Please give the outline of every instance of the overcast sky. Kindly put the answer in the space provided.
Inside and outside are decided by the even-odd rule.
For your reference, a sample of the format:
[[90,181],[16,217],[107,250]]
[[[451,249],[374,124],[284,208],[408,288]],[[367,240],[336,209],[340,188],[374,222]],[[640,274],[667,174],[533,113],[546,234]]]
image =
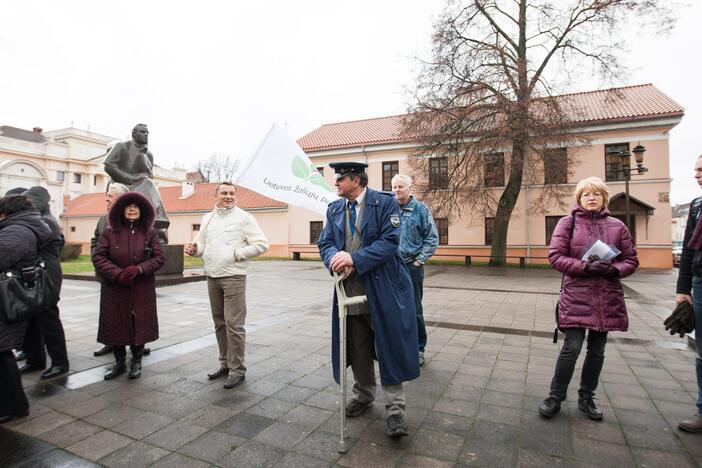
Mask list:
[[[251,153],[273,121],[285,125],[291,137],[298,138],[321,124],[404,113],[408,103],[404,89],[411,85],[418,69],[413,57],[427,55],[433,18],[443,8],[444,0],[360,0],[340,2],[318,0],[247,2],[217,1],[86,1],[26,0],[5,3],[0,20],[0,123],[30,129],[36,125],[48,130],[73,126],[126,140],[135,122],[148,123],[150,130],[150,145],[157,163],[167,168],[177,164],[190,168],[196,160],[218,153],[239,157]],[[702,15],[702,4],[697,3],[682,13],[672,37],[656,39],[645,31],[633,35],[626,61],[639,69],[617,84],[653,83],[685,107],[687,116],[672,132],[671,146],[672,202],[687,202],[700,191],[691,177],[694,158],[702,152],[698,134],[702,128],[702,95],[700,91],[699,26]],[[588,90],[597,85],[585,80],[572,91]]]

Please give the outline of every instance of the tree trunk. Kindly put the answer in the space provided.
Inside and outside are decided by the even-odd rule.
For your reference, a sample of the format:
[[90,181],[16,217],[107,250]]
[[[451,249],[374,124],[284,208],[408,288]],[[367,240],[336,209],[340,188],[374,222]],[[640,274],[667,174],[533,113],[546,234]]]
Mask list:
[[519,138],[513,142],[512,149],[512,157],[510,163],[510,171],[507,185],[499,200],[498,206],[495,217],[490,260],[488,266],[505,266],[506,262],[507,247],[506,243],[509,223],[520,192],[522,181],[524,162],[524,157],[527,150],[528,138]]

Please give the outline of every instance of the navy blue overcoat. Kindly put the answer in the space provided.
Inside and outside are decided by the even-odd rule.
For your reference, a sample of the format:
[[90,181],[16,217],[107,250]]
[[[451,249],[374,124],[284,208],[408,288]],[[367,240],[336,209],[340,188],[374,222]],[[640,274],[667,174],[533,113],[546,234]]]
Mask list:
[[[367,188],[360,227],[362,238],[361,248],[351,255],[357,272],[363,279],[375,337],[375,345],[382,385],[393,385],[419,377],[418,343],[413,290],[409,273],[398,252],[400,236],[400,208],[393,195]],[[318,240],[321,258],[328,269],[333,256],[345,247],[345,206],[346,200],[342,198],[330,204],[327,210],[326,224]],[[335,381],[339,382],[339,335],[337,298],[335,293],[332,311],[332,361]]]

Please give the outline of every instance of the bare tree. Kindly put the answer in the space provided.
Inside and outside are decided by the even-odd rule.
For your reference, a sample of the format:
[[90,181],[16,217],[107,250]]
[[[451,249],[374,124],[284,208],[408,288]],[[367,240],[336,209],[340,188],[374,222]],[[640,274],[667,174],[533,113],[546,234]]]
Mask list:
[[214,154],[206,159],[199,160],[195,166],[195,170],[199,170],[202,175],[205,182],[218,182],[231,181],[239,166],[239,160],[227,155],[218,154]]
[[671,2],[660,0],[450,0],[434,28],[432,58],[422,64],[410,113],[405,123],[405,136],[421,143],[411,162],[421,190],[434,209],[445,215],[495,215],[490,265],[504,265],[509,221],[524,183],[543,183],[544,187],[533,202],[533,207],[543,209],[554,203],[563,205],[564,188],[545,174],[544,167],[552,169],[559,147],[573,145],[572,122],[579,111],[566,96],[557,96],[559,91],[567,88],[580,74],[593,72],[607,82],[614,82],[623,69],[619,58],[623,50],[625,25],[635,22],[638,28],[657,33],[666,33],[674,25]]

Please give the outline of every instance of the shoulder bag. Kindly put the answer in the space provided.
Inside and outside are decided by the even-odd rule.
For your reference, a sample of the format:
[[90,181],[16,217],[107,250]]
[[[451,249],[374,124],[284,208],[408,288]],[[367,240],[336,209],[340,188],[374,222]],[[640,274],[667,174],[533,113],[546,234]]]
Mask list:
[[[559,298],[557,301],[555,308],[555,316],[556,326],[554,330],[553,339],[553,343],[557,343],[558,339],[558,333],[560,329],[559,316],[559,309],[560,295],[562,292],[565,272],[562,277],[561,286],[559,292]],[[575,227],[576,219],[575,214],[573,214],[571,220],[571,224],[569,230],[568,242],[569,250],[570,255],[570,243],[572,239]]]
[[0,273],[0,321],[11,324],[25,321],[49,307],[56,301],[55,287],[48,272],[40,250],[38,247],[38,257],[33,265],[17,270],[10,270]]

